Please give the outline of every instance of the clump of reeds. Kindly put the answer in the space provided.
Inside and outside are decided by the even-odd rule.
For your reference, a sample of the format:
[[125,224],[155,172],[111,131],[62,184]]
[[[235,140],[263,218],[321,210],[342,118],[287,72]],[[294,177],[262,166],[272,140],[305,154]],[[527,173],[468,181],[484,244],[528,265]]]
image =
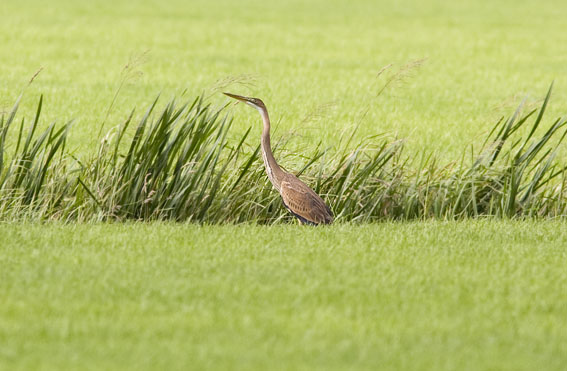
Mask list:
[[[255,221],[263,224],[291,219],[282,207],[278,195],[267,181],[259,154],[258,139],[249,137],[250,128],[236,140],[228,140],[231,122],[225,107],[214,109],[199,97],[183,105],[173,101],[156,113],[157,99],[148,109],[135,128],[131,128],[133,112],[124,123],[108,133],[93,158],[81,160],[66,152],[65,145],[71,123],[58,127],[53,124],[38,133],[42,102],[41,98],[34,120],[28,127],[23,119],[16,125],[17,102],[11,112],[0,119],[0,220],[52,220],[75,221],[140,220],[169,220],[214,223]],[[339,221],[369,222],[384,219],[406,220],[431,218],[454,219],[488,216],[503,217],[557,217],[567,214],[565,166],[556,156],[566,133],[566,119],[557,119],[545,130],[540,129],[551,91],[551,87],[541,107],[522,116],[520,107],[509,119],[497,122],[480,150],[455,162],[444,165],[433,154],[421,154],[415,158],[404,154],[402,142],[378,137],[367,138],[353,145],[350,137],[335,150],[321,150],[319,145],[308,155],[297,156],[286,151],[284,140],[278,143],[274,151],[282,164],[293,164],[298,174],[330,204]]]

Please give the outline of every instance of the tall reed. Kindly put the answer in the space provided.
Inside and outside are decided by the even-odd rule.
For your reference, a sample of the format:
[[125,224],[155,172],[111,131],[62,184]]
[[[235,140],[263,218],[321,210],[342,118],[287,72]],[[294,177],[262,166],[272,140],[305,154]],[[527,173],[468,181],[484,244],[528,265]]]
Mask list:
[[[58,127],[54,123],[39,131],[43,98],[39,100],[35,117],[29,126],[22,120],[16,123],[19,98],[12,111],[0,119],[0,220],[55,220],[72,221],[169,220],[211,223],[237,223],[244,222],[273,223],[292,220],[265,176],[260,156],[259,140],[251,135],[251,127],[236,139],[228,139],[232,122],[225,107],[214,108],[198,96],[192,101],[180,104],[173,100],[157,111],[158,98],[154,101],[137,124],[133,124],[134,112],[120,125],[105,136],[92,158],[80,159],[67,152],[65,146],[72,122]],[[520,106],[510,118],[496,123],[480,150],[455,162],[443,165],[440,159],[432,154],[406,155],[402,142],[377,136],[364,139],[353,145],[354,137],[347,138],[334,150],[323,150],[319,144],[307,154],[297,155],[286,150],[287,141],[281,139],[274,148],[282,165],[291,164],[299,176],[315,189],[331,206],[339,221],[370,222],[385,219],[404,220],[433,218],[456,219],[489,216],[510,218],[527,217],[547,218],[566,215],[566,167],[558,158],[558,152],[567,132],[565,118],[557,119],[546,128],[541,127],[551,93],[551,86],[541,107],[522,115]]]

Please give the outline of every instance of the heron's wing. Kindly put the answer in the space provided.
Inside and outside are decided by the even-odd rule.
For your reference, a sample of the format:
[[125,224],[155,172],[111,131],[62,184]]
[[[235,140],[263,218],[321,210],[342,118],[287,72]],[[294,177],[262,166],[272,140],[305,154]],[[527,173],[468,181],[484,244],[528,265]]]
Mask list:
[[285,206],[293,213],[309,222],[317,224],[328,224],[333,222],[333,216],[331,210],[317,194],[297,178],[291,174],[286,174],[280,185],[280,192]]

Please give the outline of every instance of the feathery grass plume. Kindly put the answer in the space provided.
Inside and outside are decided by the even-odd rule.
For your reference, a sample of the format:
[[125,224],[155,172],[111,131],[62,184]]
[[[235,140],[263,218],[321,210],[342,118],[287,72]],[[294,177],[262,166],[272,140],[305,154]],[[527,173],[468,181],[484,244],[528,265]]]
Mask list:
[[[157,98],[133,128],[133,111],[121,125],[108,132],[93,158],[83,160],[66,152],[65,145],[71,123],[57,127],[54,123],[37,132],[44,98],[40,98],[34,119],[28,127],[23,119],[16,125],[19,99],[9,113],[0,117],[0,220],[57,220],[82,222],[108,220],[170,220],[206,223],[238,223],[252,221],[269,224],[293,219],[282,206],[278,195],[267,180],[260,156],[259,140],[251,136],[251,128],[235,139],[228,139],[231,122],[225,107],[213,108],[202,97],[180,104],[173,100],[159,110]],[[338,221],[371,222],[385,219],[404,220],[433,218],[454,219],[492,216],[508,218],[530,217],[545,218],[566,215],[566,166],[558,160],[558,151],[567,133],[567,120],[561,117],[544,129],[543,119],[552,91],[551,86],[541,106],[523,115],[521,105],[509,119],[497,121],[479,151],[464,152],[459,161],[443,164],[432,153],[422,152],[412,156],[405,154],[403,141],[378,135],[355,142],[354,134],[345,137],[335,150],[322,149],[320,143],[300,155],[286,150],[290,137],[281,137],[274,145],[275,155],[283,166],[291,167],[331,205]]]
[[108,107],[105,115],[100,126],[98,137],[100,138],[103,130],[110,114],[112,110],[123,87],[129,82],[139,78],[144,74],[141,70],[141,66],[145,64],[147,60],[149,54],[149,50],[147,50],[137,54],[131,54],[128,61],[124,66],[120,74],[119,83],[116,89],[112,99]]
[[[387,76],[385,76],[385,81],[380,89],[379,88],[375,95],[377,97],[384,93],[387,88],[396,85],[403,85],[412,75],[414,73],[427,61],[427,58],[423,58],[408,62],[400,67],[395,71],[391,73]],[[377,79],[383,74],[387,71],[391,69],[392,64],[388,64],[390,65],[385,66],[377,73],[376,78]]]

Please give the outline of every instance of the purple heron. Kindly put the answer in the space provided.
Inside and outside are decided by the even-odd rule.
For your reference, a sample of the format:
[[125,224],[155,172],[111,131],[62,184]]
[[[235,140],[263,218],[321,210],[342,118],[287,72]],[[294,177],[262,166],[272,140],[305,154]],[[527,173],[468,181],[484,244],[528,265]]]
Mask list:
[[261,137],[261,148],[262,156],[268,178],[276,190],[280,193],[284,206],[303,224],[317,225],[320,224],[329,224],[333,222],[333,215],[331,210],[315,192],[294,175],[285,171],[280,168],[275,159],[272,152],[270,142],[270,121],[267,109],[261,99],[241,96],[229,93],[223,93],[232,98],[245,103],[258,110],[262,118],[263,124],[263,129]]

